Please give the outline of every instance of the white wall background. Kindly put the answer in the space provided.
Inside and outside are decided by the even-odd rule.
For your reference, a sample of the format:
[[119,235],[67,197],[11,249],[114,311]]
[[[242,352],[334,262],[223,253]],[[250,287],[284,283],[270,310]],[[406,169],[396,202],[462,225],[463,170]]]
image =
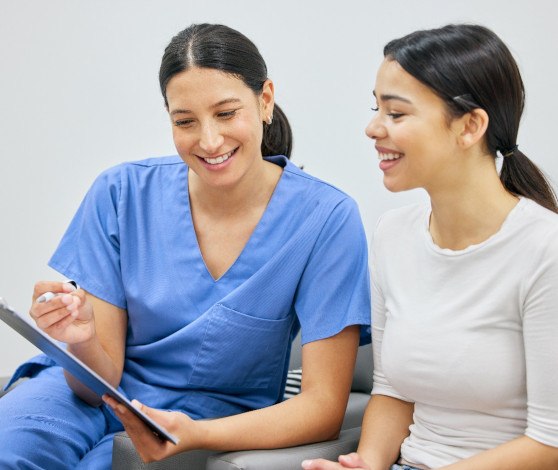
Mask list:
[[[519,62],[527,90],[527,106],[519,139],[520,148],[546,171],[552,180],[558,181],[557,143],[558,65],[556,58],[558,3],[552,0],[475,0],[459,1],[437,0],[364,1],[286,0],[277,1],[247,0],[196,1],[188,0],[0,0],[0,263],[0,292],[18,311],[27,312],[34,281],[62,278],[45,265],[87,189],[99,171],[122,161],[174,153],[169,126],[158,87],[158,66],[164,48],[173,35],[192,22],[220,22],[240,30],[255,42],[265,58],[277,91],[276,99],[290,119],[295,134],[294,161],[304,164],[307,171],[340,187],[357,199],[369,235],[382,211],[425,197],[418,191],[394,195],[383,188],[372,144],[362,132],[371,115],[372,90],[384,43],[416,29],[436,27],[449,22],[477,22],[492,28],[506,41]],[[36,350],[0,323],[0,376],[6,375]]]

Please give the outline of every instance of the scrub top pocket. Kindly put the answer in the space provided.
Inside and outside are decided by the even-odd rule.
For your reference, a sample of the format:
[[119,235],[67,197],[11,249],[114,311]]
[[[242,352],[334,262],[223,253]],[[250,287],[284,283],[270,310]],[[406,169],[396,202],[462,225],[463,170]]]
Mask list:
[[191,385],[215,388],[225,387],[238,389],[255,388],[266,388],[279,371],[283,369],[294,316],[289,316],[279,320],[274,320],[259,318],[236,311],[217,303],[207,313],[209,317],[203,339],[190,380]]

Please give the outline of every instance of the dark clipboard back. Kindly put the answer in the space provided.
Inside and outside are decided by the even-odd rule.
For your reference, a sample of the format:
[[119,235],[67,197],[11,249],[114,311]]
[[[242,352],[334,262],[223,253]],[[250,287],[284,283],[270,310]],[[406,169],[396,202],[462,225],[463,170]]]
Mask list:
[[150,429],[156,435],[162,440],[168,440],[174,444],[178,444],[178,438],[171,434],[144,413],[133,406],[131,402],[126,397],[90,368],[76,357],[62,347],[55,341],[43,332],[26,321],[16,312],[9,307],[0,296],[0,319],[9,326],[37,347],[99,396],[107,394],[123,405],[141,419]]

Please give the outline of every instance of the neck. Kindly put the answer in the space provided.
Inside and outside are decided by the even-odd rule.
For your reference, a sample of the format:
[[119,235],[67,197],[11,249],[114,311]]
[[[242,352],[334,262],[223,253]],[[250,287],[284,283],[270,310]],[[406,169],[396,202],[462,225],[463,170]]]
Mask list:
[[252,207],[268,203],[282,172],[280,167],[262,159],[257,165],[253,165],[247,173],[235,184],[227,187],[206,185],[194,172],[189,171],[188,177],[190,202],[198,210],[218,216],[229,216]]
[[476,165],[469,171],[464,172],[450,184],[442,188],[438,188],[428,191],[431,199],[432,209],[430,224],[430,232],[434,241],[439,247],[457,250],[463,249],[471,245],[481,243],[499,231],[509,213],[518,202],[518,198],[507,191],[502,184],[497,173],[493,160],[491,159],[488,164]]

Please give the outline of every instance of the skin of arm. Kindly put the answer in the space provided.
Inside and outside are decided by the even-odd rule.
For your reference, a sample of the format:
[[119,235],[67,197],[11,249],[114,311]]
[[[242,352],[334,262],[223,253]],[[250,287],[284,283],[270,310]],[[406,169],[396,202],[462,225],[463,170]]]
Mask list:
[[558,448],[545,445],[526,436],[523,436],[491,449],[482,452],[472,457],[460,461],[451,465],[442,467],[438,470],[532,470],[558,468]]
[[357,452],[368,464],[372,470],[381,470],[388,469],[391,464],[395,463],[399,455],[402,442],[409,434],[409,428],[413,421],[414,404],[395,398],[382,395],[373,395],[367,407],[363,420],[362,433]]
[[368,403],[363,420],[361,439],[356,453],[338,457],[340,462],[332,462],[320,459],[303,462],[302,467],[307,470],[336,470],[348,468],[367,470],[387,470],[398,458],[402,442],[409,434],[409,427],[413,421],[414,404],[383,395],[373,395]]
[[333,337],[305,344],[302,349],[303,376],[301,393],[293,398],[269,407],[219,419],[193,421],[184,413],[155,410],[134,402],[139,408],[181,440],[178,445],[160,441],[130,412],[107,396],[103,398],[113,409],[122,422],[142,459],[146,462],[155,461],[183,451],[197,449],[232,450],[279,448],[332,439],[338,436],[343,419],[350,390],[359,339],[359,326],[349,326]]
[[[123,370],[127,321],[127,312],[80,289],[76,290],[64,283],[56,282],[40,282],[35,285],[33,297],[34,302],[30,312],[38,327],[57,340],[67,343],[68,350],[115,387],[119,385]],[[78,396],[92,406],[102,405],[102,400],[88,388],[84,386],[70,374],[64,371],[68,384]],[[38,296],[47,291],[61,293],[48,302],[42,303],[35,302]]]
[[[122,376],[124,362],[127,321],[126,311],[85,292],[86,302],[90,303],[95,313],[95,328],[96,334],[88,341],[68,345],[68,350],[74,354],[117,389]],[[67,383],[78,396],[92,406],[100,406],[103,400],[66,371],[64,371]]]

